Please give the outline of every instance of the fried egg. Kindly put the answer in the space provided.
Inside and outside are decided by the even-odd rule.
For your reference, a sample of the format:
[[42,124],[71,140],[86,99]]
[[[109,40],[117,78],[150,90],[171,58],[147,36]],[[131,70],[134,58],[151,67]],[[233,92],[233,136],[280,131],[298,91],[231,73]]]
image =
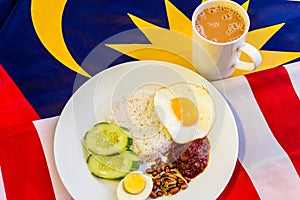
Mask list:
[[145,200],[150,194],[152,190],[153,184],[152,178],[151,177],[144,174],[140,171],[133,171],[125,176],[118,184],[117,193],[118,200]]
[[194,140],[198,138],[202,138],[208,134],[214,122],[215,117],[215,113],[214,104],[212,99],[209,93],[205,87],[189,83],[176,83],[166,87],[162,87],[155,91],[154,98],[154,107],[156,111],[158,116],[164,125],[168,130],[174,141],[178,143],[185,143]]

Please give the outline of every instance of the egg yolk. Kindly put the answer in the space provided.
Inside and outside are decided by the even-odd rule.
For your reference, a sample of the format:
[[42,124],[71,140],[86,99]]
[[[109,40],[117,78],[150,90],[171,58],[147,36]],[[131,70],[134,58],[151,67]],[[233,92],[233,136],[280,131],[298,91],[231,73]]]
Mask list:
[[145,179],[142,175],[134,173],[130,174],[128,174],[124,179],[123,184],[123,188],[124,186],[125,191],[131,194],[137,194],[141,193],[144,189],[146,184],[146,180]]
[[192,101],[188,99],[183,97],[178,97],[180,98],[175,98],[171,99],[171,106],[174,113],[177,118],[182,124],[184,126],[190,126],[194,124],[197,121],[198,117],[198,110],[196,106]]

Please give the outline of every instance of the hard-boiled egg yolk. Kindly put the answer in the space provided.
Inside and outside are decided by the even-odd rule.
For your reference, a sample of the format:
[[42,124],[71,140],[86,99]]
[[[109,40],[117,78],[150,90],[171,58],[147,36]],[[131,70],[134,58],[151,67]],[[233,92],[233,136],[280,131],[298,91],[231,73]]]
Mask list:
[[144,177],[140,174],[136,173],[131,173],[133,174],[129,174],[124,178],[123,185],[125,191],[131,194],[137,194],[141,193],[144,189],[146,184],[146,181]]
[[198,117],[198,110],[196,106],[192,101],[188,99],[183,97],[178,97],[180,98],[175,98],[171,99],[171,106],[174,113],[177,118],[182,124],[184,126],[190,126],[194,124],[197,121]]

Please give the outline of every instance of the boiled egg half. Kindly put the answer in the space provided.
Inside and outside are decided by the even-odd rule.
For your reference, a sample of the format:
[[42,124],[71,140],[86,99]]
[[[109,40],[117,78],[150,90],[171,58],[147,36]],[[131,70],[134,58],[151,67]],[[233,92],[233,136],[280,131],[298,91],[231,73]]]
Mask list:
[[117,193],[118,200],[145,200],[150,194],[152,190],[153,184],[152,178],[146,175],[140,171],[133,171],[125,176],[118,184]]
[[213,101],[208,91],[205,87],[190,83],[175,83],[167,87],[162,87],[155,91],[154,98],[154,107],[159,118],[163,124],[168,130],[174,141],[178,143],[185,143],[193,140],[198,138],[202,138],[208,134],[214,122],[215,116],[215,109]]

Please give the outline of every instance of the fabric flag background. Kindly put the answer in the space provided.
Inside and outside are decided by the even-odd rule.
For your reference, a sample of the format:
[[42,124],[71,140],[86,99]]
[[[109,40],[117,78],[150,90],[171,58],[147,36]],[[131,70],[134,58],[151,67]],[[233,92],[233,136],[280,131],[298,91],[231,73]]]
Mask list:
[[[123,53],[121,44],[148,44],[157,42],[159,38],[146,34],[142,28],[151,27],[158,29],[175,30],[187,36],[189,35],[188,27],[192,12],[201,1],[160,0],[154,1],[92,0],[51,1],[47,0],[1,0],[0,6],[0,199],[53,199],[60,190],[52,187],[53,180],[47,155],[44,155],[45,147],[41,141],[32,121],[60,115],[65,104],[77,87],[89,78],[83,75],[83,70],[92,75],[106,68],[125,61],[148,59],[170,59],[176,63],[177,56],[167,56],[157,57],[157,51],[141,51],[135,55]],[[297,124],[300,118],[299,99],[300,90],[299,77],[299,63],[287,65],[287,63],[300,61],[300,1],[275,0],[265,1],[254,0],[248,1],[236,0],[247,9],[251,20],[249,38],[262,54],[265,67],[276,68],[243,76],[234,77],[223,83],[226,87],[225,96],[231,105],[240,124],[239,131],[242,148],[240,148],[239,157],[232,179],[219,199],[279,199],[281,190],[287,192],[292,200],[299,192],[300,150],[298,144],[300,140],[300,129]],[[105,66],[86,67],[85,60],[100,43],[101,49],[99,59],[106,62]],[[115,39],[115,35],[134,29],[135,35]],[[279,179],[282,184],[272,179],[272,175],[285,171]],[[264,154],[248,154],[257,149]],[[75,87],[75,83],[79,76],[80,80]],[[242,101],[250,107],[243,107]],[[288,67],[275,67],[283,64]],[[257,140],[258,136],[264,140]]]
[[[74,81],[76,77],[76,73],[62,64],[52,55],[48,52],[39,39],[33,24],[31,13],[47,13],[47,11],[42,11],[35,9],[31,10],[32,2],[29,0],[21,0],[15,1],[9,0],[1,1],[0,9],[2,26],[0,28],[0,63],[10,76],[41,118],[50,117],[59,115],[68,98],[72,95]],[[78,1],[67,1],[62,14],[61,25],[65,43],[72,56],[80,65],[93,48],[108,38],[124,31],[138,28],[127,14],[129,13],[155,25],[169,29],[169,24],[164,0],[154,1],[145,1],[141,2],[116,0],[112,1],[104,0],[98,1],[94,0]],[[254,30],[279,24],[286,23],[262,46],[262,50],[282,52],[300,52],[300,37],[299,33],[300,3],[296,1],[276,0],[267,1],[251,0],[247,9],[251,19],[251,25],[250,30]],[[175,6],[186,16],[190,19],[193,11],[201,1],[190,0],[188,3],[174,0],[170,2]],[[140,32],[139,37],[131,38],[124,38],[117,43],[149,43],[149,40]],[[110,66],[134,59],[125,55],[119,54],[117,59],[112,62]],[[107,47],[102,59],[112,54],[116,53],[116,51]],[[49,14],[50,19],[43,21],[51,22],[57,14],[54,12],[53,16]],[[54,40],[53,36],[49,36],[49,42]],[[48,6],[55,8],[55,2]],[[273,62],[279,55],[272,57]],[[242,4],[246,1],[237,1],[238,3]],[[51,32],[51,29],[46,29],[45,32]],[[37,2],[47,2],[49,1],[43,0]]]

